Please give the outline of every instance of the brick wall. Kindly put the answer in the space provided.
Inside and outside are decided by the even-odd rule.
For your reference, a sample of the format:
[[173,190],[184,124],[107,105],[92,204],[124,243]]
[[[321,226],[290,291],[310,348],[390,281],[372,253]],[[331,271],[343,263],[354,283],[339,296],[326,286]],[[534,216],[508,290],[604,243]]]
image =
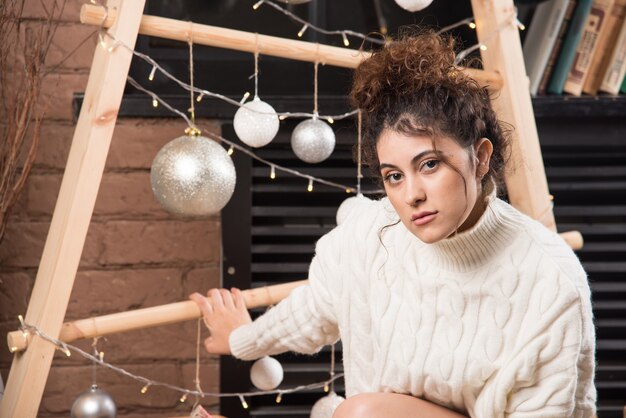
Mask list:
[[[184,125],[177,119],[118,119],[96,204],[68,308],[66,320],[117,312],[185,300],[193,290],[204,291],[219,284],[220,220],[218,216],[202,220],[187,220],[169,215],[160,208],[150,189],[149,172],[151,161],[164,144],[183,133]],[[80,1],[68,0],[48,58],[48,65],[56,67],[47,80],[43,91],[42,106],[47,109],[36,163],[26,186],[9,222],[6,235],[0,246],[0,331],[3,335],[17,327],[16,316],[26,311],[63,174],[75,125],[72,119],[72,94],[85,89],[96,40],[94,35],[68,59],[56,66],[94,30],[77,23]],[[111,336],[98,344],[99,349],[105,352],[105,359],[136,374],[190,388],[194,388],[196,337],[196,321]],[[142,384],[105,370],[98,370],[98,385],[112,394],[117,404],[119,417],[169,417],[189,413],[190,403],[179,405],[177,392],[153,387],[145,395],[139,394]],[[39,417],[67,417],[73,400],[91,385],[92,368],[86,360],[73,356],[67,359],[63,354],[55,356],[40,407]],[[202,348],[201,380],[204,391],[218,391],[218,359],[205,354]],[[6,383],[12,358],[4,342],[0,347],[0,373]],[[34,19],[29,23],[37,26],[44,2],[27,1],[27,15]],[[220,130],[218,122],[207,122],[210,127],[216,132]],[[203,405],[216,406],[217,399],[207,399]],[[77,344],[89,350],[91,340]]]

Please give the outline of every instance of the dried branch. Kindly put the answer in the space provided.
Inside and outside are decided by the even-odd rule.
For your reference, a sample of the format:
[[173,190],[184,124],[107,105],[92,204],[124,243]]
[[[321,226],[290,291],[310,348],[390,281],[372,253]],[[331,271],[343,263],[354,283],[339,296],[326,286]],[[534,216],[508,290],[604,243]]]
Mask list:
[[0,44],[0,235],[0,242],[4,236],[8,215],[18,200],[34,162],[40,137],[40,131],[44,108],[39,102],[42,83],[45,76],[45,60],[65,4],[65,0],[40,1],[46,16],[33,24],[27,24],[24,15],[25,0],[2,0],[0,5]]

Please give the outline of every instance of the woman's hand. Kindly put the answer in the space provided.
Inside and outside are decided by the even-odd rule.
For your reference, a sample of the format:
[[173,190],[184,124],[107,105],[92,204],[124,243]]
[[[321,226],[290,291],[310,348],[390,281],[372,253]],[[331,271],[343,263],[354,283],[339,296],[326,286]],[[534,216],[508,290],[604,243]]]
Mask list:
[[241,326],[252,322],[251,318],[247,309],[245,303],[242,293],[239,289],[232,288],[230,292],[226,289],[211,289],[205,297],[196,292],[190,295],[190,299],[196,303],[202,312],[204,321],[209,330],[211,335],[204,341],[204,345],[207,351],[212,354],[231,354],[229,343],[229,337],[232,331]]

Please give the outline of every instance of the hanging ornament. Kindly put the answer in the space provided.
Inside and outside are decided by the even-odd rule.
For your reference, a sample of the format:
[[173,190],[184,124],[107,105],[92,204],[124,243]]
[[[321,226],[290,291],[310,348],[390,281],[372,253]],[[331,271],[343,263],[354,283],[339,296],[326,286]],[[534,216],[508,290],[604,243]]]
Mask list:
[[419,11],[424,9],[431,4],[433,0],[394,0],[399,6],[408,11],[413,12]]
[[79,395],[72,405],[71,412],[71,418],[115,418],[117,410],[114,401],[108,393],[100,389],[94,383],[89,390]]
[[234,130],[241,141],[249,146],[257,148],[264,146],[271,142],[276,135],[279,129],[279,120],[277,114],[272,106],[257,97],[239,108],[234,117]]
[[255,387],[261,390],[272,390],[279,386],[283,379],[284,372],[282,366],[279,361],[272,357],[266,356],[254,362],[250,371],[250,377],[252,382]]
[[318,400],[313,406],[311,411],[310,418],[332,418],[333,414],[335,410],[345,399],[334,392],[330,392],[328,395]]
[[323,121],[314,117],[314,118],[302,121],[296,127],[292,133],[291,140],[291,147],[298,158],[308,163],[318,163],[329,157],[333,152],[335,145],[335,135],[331,127]]
[[368,200],[363,194],[359,193],[355,196],[349,197],[342,202],[339,207],[336,214],[336,220],[338,226],[349,217],[351,213],[359,204],[364,202]]
[[223,147],[211,139],[201,136],[189,136],[185,135],[175,139],[166,144],[159,152],[152,163],[151,172],[151,183],[154,194],[163,207],[170,212],[183,215],[209,215],[217,213],[226,205],[233,193],[236,181],[236,174],[233,162]]
[[191,418],[212,418],[212,415],[201,406],[203,405],[197,405],[192,411],[190,417]]

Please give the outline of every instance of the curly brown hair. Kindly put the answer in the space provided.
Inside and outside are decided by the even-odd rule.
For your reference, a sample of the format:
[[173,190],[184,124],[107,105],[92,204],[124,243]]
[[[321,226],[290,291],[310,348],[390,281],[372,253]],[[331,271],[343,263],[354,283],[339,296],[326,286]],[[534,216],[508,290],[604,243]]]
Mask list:
[[502,184],[504,167],[507,157],[510,130],[500,122],[492,108],[488,90],[461,71],[455,63],[455,40],[451,37],[439,35],[432,30],[425,30],[420,32],[406,33],[399,38],[390,42],[359,65],[355,71],[350,98],[353,106],[361,110],[363,123],[362,159],[380,181],[379,162],[376,150],[376,142],[385,128],[409,135],[430,135],[434,146],[437,137],[447,136],[453,139],[462,147],[469,148],[485,136],[494,144],[489,173],[483,178],[483,187],[492,179],[497,184]]

